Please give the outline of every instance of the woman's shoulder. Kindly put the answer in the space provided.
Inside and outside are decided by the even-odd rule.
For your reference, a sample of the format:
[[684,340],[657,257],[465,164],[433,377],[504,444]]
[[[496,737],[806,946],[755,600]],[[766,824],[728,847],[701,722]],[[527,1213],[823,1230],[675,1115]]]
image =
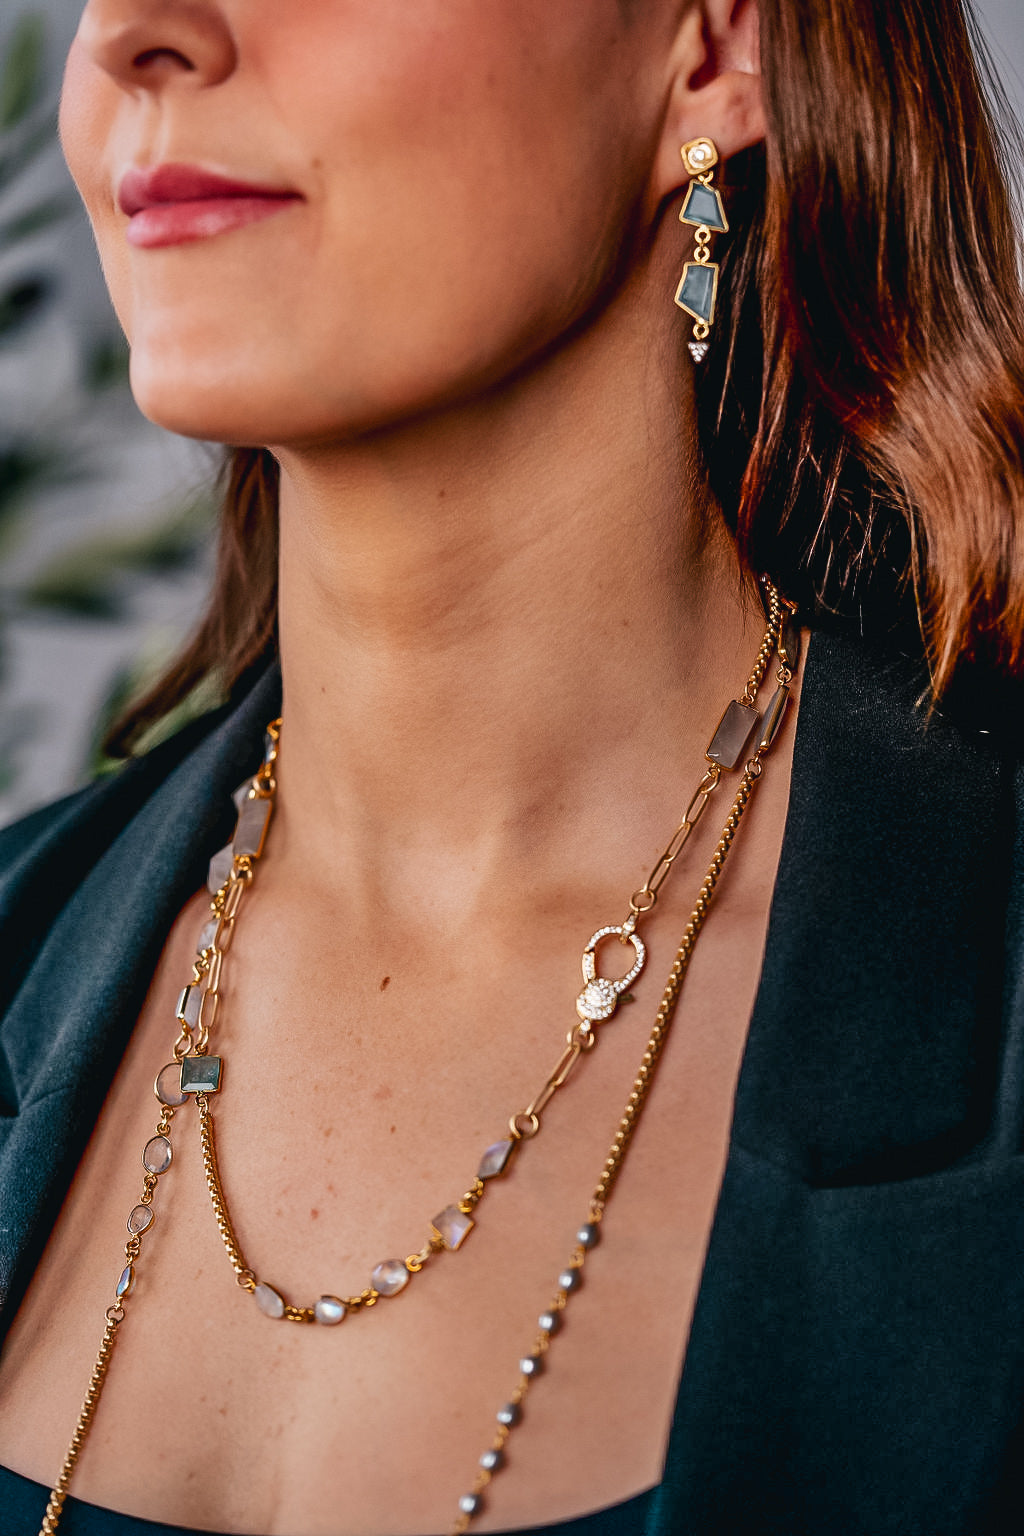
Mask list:
[[167,847],[160,833],[165,828],[186,863],[209,856],[204,845],[216,831],[233,788],[258,764],[264,723],[277,711],[280,685],[276,667],[261,675],[243,697],[199,718],[144,755],[128,761],[114,773],[33,812],[0,831],[0,945],[5,971],[19,972],[52,922],[86,881],[108,890],[146,864],[161,865],[166,876]]

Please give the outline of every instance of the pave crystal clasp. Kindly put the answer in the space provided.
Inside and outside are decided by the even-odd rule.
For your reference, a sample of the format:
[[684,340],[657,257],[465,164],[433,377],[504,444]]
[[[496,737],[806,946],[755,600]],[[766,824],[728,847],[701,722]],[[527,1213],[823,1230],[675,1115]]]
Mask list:
[[[640,974],[646,959],[646,948],[639,936],[624,925],[609,925],[601,928],[594,933],[584,951],[582,959],[582,969],[585,985],[575,1002],[578,1016],[586,1023],[595,1022],[609,1018],[615,1011],[620,997]],[[635,955],[634,963],[626,975],[616,980],[598,976],[596,968],[596,948],[602,940],[613,936],[632,945]]]

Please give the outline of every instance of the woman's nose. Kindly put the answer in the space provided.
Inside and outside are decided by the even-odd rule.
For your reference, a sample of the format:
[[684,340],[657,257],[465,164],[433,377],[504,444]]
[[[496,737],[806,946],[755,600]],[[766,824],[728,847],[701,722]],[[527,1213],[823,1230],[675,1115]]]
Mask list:
[[236,63],[236,49],[230,26],[216,0],[88,0],[81,18],[76,41],[79,48],[118,83],[131,90],[159,90],[173,81],[186,79],[193,88],[215,85],[232,73]]

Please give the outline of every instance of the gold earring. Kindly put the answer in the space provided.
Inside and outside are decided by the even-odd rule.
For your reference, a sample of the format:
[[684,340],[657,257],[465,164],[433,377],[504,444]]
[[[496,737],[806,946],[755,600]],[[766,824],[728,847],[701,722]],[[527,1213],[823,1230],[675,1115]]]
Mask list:
[[712,233],[726,233],[729,227],[720,194],[711,184],[719,156],[713,140],[703,137],[689,142],[681,147],[680,153],[686,170],[692,179],[679,217],[682,222],[696,227],[695,248],[692,261],[687,262],[675,295],[675,303],[694,319],[693,340],[688,344],[695,363],[701,363],[708,350],[707,340],[714,317],[720,265],[709,260],[709,246]]

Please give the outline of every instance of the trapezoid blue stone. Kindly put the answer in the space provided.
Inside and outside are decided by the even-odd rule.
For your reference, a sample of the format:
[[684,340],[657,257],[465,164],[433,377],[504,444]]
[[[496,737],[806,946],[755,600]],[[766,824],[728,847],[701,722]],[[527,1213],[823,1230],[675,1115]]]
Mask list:
[[679,216],[681,222],[696,226],[704,226],[716,232],[727,232],[729,228],[720,195],[717,190],[694,180],[690,185],[685,202]]
[[714,263],[687,263],[675,297],[676,304],[697,320],[710,324],[714,313],[718,274],[718,265]]

